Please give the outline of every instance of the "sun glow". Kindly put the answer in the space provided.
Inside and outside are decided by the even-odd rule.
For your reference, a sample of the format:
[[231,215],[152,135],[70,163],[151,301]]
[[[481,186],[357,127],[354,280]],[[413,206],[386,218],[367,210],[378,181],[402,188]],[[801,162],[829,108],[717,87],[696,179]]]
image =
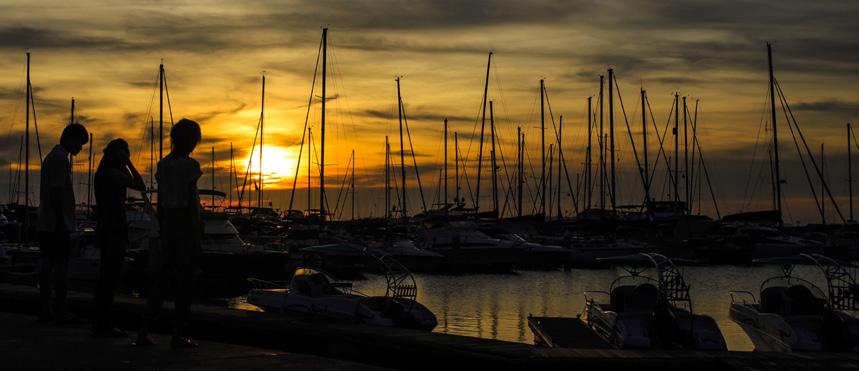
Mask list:
[[[292,147],[268,146],[264,146],[263,150],[262,167],[262,173],[264,186],[268,189],[280,189],[289,188],[291,185],[290,181],[294,178],[298,154],[298,149]],[[255,148],[252,157],[251,155],[250,176],[254,179],[248,179],[248,183],[255,182],[260,172],[259,148]],[[248,159],[246,156],[238,166],[246,168],[248,163]]]

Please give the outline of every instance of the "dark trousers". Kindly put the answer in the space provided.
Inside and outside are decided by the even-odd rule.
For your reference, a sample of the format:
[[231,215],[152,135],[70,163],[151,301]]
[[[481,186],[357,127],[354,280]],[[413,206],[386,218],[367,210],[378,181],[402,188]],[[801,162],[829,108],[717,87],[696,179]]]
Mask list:
[[[40,292],[43,316],[51,316],[55,309],[59,314],[65,315],[67,310],[66,303],[68,280],[68,263],[70,243],[68,232],[39,232],[39,240],[41,255],[41,264],[39,278]],[[51,298],[53,292],[53,303]]]
[[127,246],[127,231],[123,228],[111,228],[99,225],[97,236],[97,242],[100,253],[100,275],[93,296],[93,331],[109,330],[112,326],[111,315],[111,309],[114,299],[115,291],[120,279]]
[[193,213],[184,209],[175,210],[167,209],[162,209],[159,216],[160,222],[160,243],[153,243],[150,247],[149,255],[151,264],[152,285],[147,300],[147,306],[142,331],[146,332],[159,315],[167,292],[172,290],[174,305],[173,316],[174,336],[183,336],[184,328],[186,324],[194,294],[194,284],[199,262],[201,234],[199,220]]

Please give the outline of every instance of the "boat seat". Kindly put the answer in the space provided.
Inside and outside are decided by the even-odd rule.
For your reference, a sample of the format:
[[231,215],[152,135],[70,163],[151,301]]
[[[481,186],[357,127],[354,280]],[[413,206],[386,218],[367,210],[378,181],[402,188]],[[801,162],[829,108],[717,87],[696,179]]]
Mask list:
[[611,291],[610,298],[610,305],[612,309],[617,312],[622,312],[626,310],[627,305],[627,299],[631,294],[636,287],[631,285],[625,285],[616,287]]
[[298,293],[309,296],[311,296],[311,289],[309,284],[306,280],[302,279],[296,280],[295,287],[295,288]]
[[775,286],[773,287],[768,287],[761,291],[760,298],[760,306],[762,312],[771,313],[781,313],[784,307],[783,292],[788,288],[784,287]]
[[801,285],[794,285],[783,291],[784,309],[784,313],[787,315],[817,315],[822,313],[824,309],[824,304],[822,300],[814,296],[810,289],[808,287]]
[[648,283],[644,283],[635,287],[628,299],[627,304],[627,310],[633,312],[652,312],[656,307],[659,300],[659,291],[657,287]]

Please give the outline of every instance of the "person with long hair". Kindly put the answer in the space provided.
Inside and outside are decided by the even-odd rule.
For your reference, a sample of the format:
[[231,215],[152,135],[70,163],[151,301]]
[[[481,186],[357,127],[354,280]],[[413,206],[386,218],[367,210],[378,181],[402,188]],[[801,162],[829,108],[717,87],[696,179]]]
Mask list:
[[116,287],[119,282],[126,251],[129,242],[126,209],[127,188],[144,192],[145,186],[143,179],[130,160],[130,150],[127,142],[121,138],[110,141],[103,152],[103,156],[94,175],[94,186],[96,202],[96,243],[100,253],[100,273],[93,297],[92,335],[100,337],[117,337],[128,336],[125,332],[112,325],[110,314]]
[[158,198],[157,209],[159,221],[160,245],[156,244],[150,248],[150,257],[153,269],[153,280],[142,325],[134,345],[139,346],[147,346],[153,343],[148,335],[148,331],[160,312],[171,277],[176,280],[172,290],[174,302],[172,348],[192,348],[198,345],[184,335],[184,329],[190,310],[190,304],[193,297],[194,280],[199,263],[203,228],[201,217],[202,209],[196,182],[202,175],[200,164],[189,156],[201,139],[200,124],[184,118],[173,126],[170,133],[172,148],[171,152],[157,163],[156,179],[158,184]]

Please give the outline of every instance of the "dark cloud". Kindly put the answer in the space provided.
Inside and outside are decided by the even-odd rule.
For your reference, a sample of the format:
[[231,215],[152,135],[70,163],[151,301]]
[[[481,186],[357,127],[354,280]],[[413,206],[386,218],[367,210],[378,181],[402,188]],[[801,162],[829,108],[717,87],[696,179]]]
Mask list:
[[[406,2],[391,0],[374,1],[366,0],[353,1],[345,0],[321,2],[284,3],[275,5],[268,2],[257,2],[258,6],[265,9],[265,13],[256,18],[260,22],[274,24],[290,24],[303,28],[319,28],[325,24],[329,24],[356,30],[432,30],[458,28],[469,28],[516,24],[558,23],[566,21],[568,16],[586,11],[592,1],[540,1],[525,3],[509,0],[471,1],[464,2],[453,0],[421,0]],[[321,23],[318,14],[325,14]]]
[[88,36],[77,33],[72,29],[60,31],[44,28],[12,26],[0,28],[0,48],[14,49],[43,48],[109,48],[113,49],[122,48],[126,48],[128,44],[119,39],[113,38],[98,37]]
[[22,89],[2,88],[0,86],[0,100],[14,100],[19,99],[24,100],[24,90],[26,89]]
[[[458,121],[463,121],[470,122],[475,121],[473,117],[454,115],[446,115],[427,112],[420,108],[413,112],[407,112],[407,120],[418,121],[431,121],[442,122],[446,117],[449,122]],[[356,113],[359,115],[367,117],[389,120],[397,120],[399,117],[397,113],[386,110],[372,109],[367,109]]]
[[16,162],[20,148],[24,134],[23,131],[14,131],[16,132],[11,132],[5,135],[0,135],[0,159],[5,159]]
[[[413,152],[409,150],[404,150],[406,151],[402,152],[405,158],[407,158],[407,163],[409,158],[414,157],[433,157],[434,155],[426,153],[417,152]],[[391,156],[394,157],[399,157],[401,152],[397,150],[393,150],[394,146],[392,143],[392,147]]]
[[[23,83],[24,79],[22,75],[21,79],[22,83],[21,87],[17,88],[5,87],[0,87],[0,100],[20,100],[23,102],[25,99],[25,89]],[[42,87],[33,86],[32,89],[34,97],[40,95],[44,90]]]
[[797,111],[816,112],[830,114],[838,114],[845,118],[849,118],[859,116],[859,102],[853,101],[827,100],[822,101],[806,102],[798,102],[790,105],[792,109]]
[[225,116],[229,116],[239,112],[243,110],[247,107],[247,103],[241,102],[237,102],[233,107],[194,114],[193,119],[199,122],[205,122],[217,117]]

